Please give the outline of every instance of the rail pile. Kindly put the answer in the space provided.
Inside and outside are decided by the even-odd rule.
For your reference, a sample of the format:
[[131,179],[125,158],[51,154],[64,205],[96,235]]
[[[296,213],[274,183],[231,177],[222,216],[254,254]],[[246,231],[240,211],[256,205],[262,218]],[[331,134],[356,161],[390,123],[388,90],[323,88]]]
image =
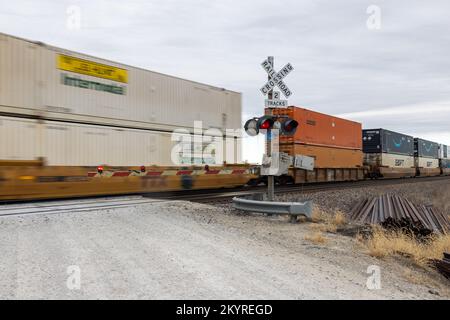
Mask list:
[[350,214],[350,219],[356,222],[367,224],[379,224],[388,228],[404,228],[413,231],[415,234],[426,235],[433,233],[438,233],[442,234],[450,231],[450,222],[447,216],[432,206],[416,205],[407,199],[393,194],[387,194],[379,196],[365,199],[359,202],[352,210]]
[[434,262],[435,266],[438,270],[441,273],[448,279],[450,279],[450,253],[444,253],[444,258],[441,260],[435,260]]

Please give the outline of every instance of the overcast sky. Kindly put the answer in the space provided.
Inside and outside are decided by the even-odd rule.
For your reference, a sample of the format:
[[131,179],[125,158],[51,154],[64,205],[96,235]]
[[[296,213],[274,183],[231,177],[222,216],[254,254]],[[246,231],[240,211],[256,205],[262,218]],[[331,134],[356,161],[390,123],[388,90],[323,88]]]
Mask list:
[[[14,35],[152,70],[243,92],[243,118],[262,114],[264,98],[259,91],[267,76],[259,64],[269,55],[275,56],[275,68],[290,62],[295,70],[284,80],[293,92],[288,103],[362,122],[365,128],[382,127],[433,140],[450,145],[450,0],[343,0],[339,1],[303,0],[274,1],[256,0],[207,0],[175,1],[171,0],[123,1],[90,0],[86,1],[20,1],[0,0],[0,32]],[[67,28],[68,8],[74,5],[81,9],[81,28]],[[375,20],[373,5],[379,7],[381,20]],[[246,145],[253,144],[254,140],[246,139]]]

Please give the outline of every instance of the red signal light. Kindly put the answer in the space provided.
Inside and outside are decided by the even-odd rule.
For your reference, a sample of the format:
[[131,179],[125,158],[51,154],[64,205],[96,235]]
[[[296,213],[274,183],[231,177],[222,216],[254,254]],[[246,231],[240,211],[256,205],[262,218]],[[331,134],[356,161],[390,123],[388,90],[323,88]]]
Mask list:
[[270,116],[264,116],[260,118],[259,119],[257,125],[258,128],[261,129],[265,130],[272,129],[272,128],[274,124],[274,119]]
[[263,122],[260,126],[261,129],[269,129],[270,127],[270,122],[267,120]]
[[249,136],[255,136],[259,134],[261,129],[262,130],[269,130],[273,128],[275,121],[273,117],[271,116],[263,116],[259,118],[254,118],[250,119],[245,123],[244,128],[246,132]]
[[140,169],[141,172],[146,172],[146,170],[145,166],[141,166]]
[[99,174],[103,173],[104,169],[103,166],[98,166],[97,169],[98,173],[101,173]]

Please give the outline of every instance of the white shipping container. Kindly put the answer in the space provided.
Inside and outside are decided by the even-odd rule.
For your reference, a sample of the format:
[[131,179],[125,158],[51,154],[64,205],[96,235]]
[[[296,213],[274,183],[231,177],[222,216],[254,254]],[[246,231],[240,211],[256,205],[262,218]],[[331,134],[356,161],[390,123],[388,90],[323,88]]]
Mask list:
[[195,120],[202,120],[204,128],[237,129],[241,127],[241,94],[239,93],[138,68],[18,38],[0,33],[0,112],[9,114],[33,116],[51,120],[74,121],[82,123],[114,125],[132,128],[148,128],[158,130],[172,130],[178,127],[193,128]]
[[375,166],[379,166],[393,168],[410,168],[415,166],[414,160],[413,156],[385,153],[364,153],[364,164],[369,165]]
[[423,168],[439,168],[439,159],[435,159],[422,157],[416,157],[415,159],[415,163],[416,167]]
[[[222,149],[226,152],[226,143],[232,147],[233,152],[224,153],[223,158],[216,158],[200,153],[195,154],[193,146],[194,139],[193,135],[188,135],[192,150],[178,148],[179,152],[173,151],[175,146],[182,146],[180,142],[174,141],[171,133],[145,130],[51,121],[8,117],[0,117],[0,160],[31,160],[40,157],[44,157],[48,165],[83,166],[96,166],[102,164],[114,166],[167,165],[189,164],[193,163],[200,164],[204,163],[215,164],[217,159],[226,161],[230,163],[240,163],[240,156],[237,139],[220,140],[212,146],[220,150],[219,144],[223,143]],[[201,150],[214,142],[206,139],[201,144]],[[175,155],[175,159],[178,163],[172,161],[172,151]]]

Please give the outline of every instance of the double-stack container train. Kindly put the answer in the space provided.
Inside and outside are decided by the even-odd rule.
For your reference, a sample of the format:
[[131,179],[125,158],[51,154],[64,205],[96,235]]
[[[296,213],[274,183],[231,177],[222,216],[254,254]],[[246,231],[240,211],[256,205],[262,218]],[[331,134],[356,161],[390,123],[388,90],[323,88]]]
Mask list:
[[439,164],[439,144],[434,142],[429,141],[419,138],[414,138],[414,148],[415,164],[417,171],[417,176],[436,176],[441,174],[441,170]]
[[[241,124],[241,97],[240,93],[139,68],[15,37],[0,33],[0,160],[28,160],[44,156],[48,165],[67,166],[95,166],[105,164],[113,166],[172,165],[174,161],[180,164],[214,164],[213,151],[203,155],[202,150],[211,144],[211,140],[217,141],[217,148],[222,150],[223,160],[232,163],[241,163],[239,131]],[[204,145],[193,151],[190,145],[195,140]]]
[[441,174],[444,175],[450,175],[450,147],[446,145],[440,143],[439,148],[439,165],[441,169]]
[[414,154],[414,137],[384,129],[366,129],[362,131],[362,138],[364,157],[364,165],[369,166],[369,177],[374,178],[384,177],[388,178],[407,177],[414,177],[416,173]]
[[[241,93],[174,77],[7,35],[0,33],[0,200],[8,201],[142,193],[196,189],[211,189],[249,185],[265,181],[259,174],[258,167],[241,163]],[[383,129],[362,130],[362,124],[298,107],[292,106],[287,108],[273,109],[271,113],[295,119],[300,124],[293,137],[280,136],[280,150],[294,156],[299,154],[314,158],[315,166],[312,170],[289,168],[289,174],[277,178],[278,183],[302,183],[352,181],[374,178],[394,178],[450,174],[450,150],[446,146]]]
[[31,199],[176,190],[193,188],[230,187],[245,184],[249,179],[248,166],[232,166],[241,162],[239,130],[241,126],[241,97],[240,93],[99,58],[0,33],[0,200]]
[[292,106],[284,109],[273,109],[272,114],[278,116],[287,116],[297,121],[300,126],[293,136],[280,136],[280,151],[285,152],[292,156],[298,154],[313,157],[315,165],[314,170],[308,170],[291,168],[287,179],[283,177],[278,178],[280,183],[290,182],[299,183],[324,182],[358,180],[364,179],[366,170],[363,166],[363,158],[361,138],[362,123],[356,122],[317,112],[299,107]]

